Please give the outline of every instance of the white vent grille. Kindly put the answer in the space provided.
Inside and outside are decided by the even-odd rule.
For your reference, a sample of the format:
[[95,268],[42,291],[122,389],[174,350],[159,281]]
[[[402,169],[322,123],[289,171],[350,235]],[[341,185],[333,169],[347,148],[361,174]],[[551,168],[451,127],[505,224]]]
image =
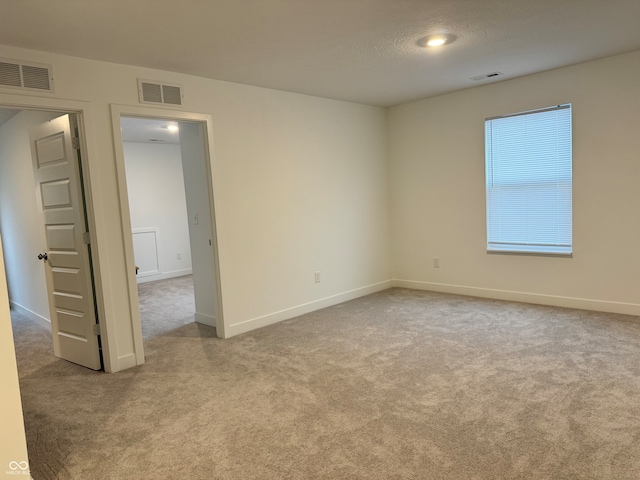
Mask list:
[[141,101],[144,102],[159,103],[163,103],[162,92],[161,85],[144,82],[141,83],[142,96]]
[[178,105],[182,105],[182,97],[181,88],[176,86],[163,85],[162,88],[163,101],[167,104]]
[[182,106],[183,95],[182,94],[182,88],[180,85],[161,83],[146,80],[138,79],[139,100],[141,103],[162,104]]
[[50,66],[9,60],[4,59],[0,59],[0,87],[18,88],[22,89],[53,92],[53,79]]
[[16,64],[13,64],[0,61],[0,85],[15,87],[22,87],[21,78],[20,66]]

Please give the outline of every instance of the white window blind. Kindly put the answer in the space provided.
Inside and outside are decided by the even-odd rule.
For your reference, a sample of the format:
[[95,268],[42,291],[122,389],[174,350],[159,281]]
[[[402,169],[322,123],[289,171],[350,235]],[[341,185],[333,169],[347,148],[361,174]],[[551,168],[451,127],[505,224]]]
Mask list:
[[511,252],[568,255],[572,254],[572,150],[571,105],[562,105],[556,107],[521,113],[505,117],[487,119],[485,123],[487,234],[487,248],[489,252]]

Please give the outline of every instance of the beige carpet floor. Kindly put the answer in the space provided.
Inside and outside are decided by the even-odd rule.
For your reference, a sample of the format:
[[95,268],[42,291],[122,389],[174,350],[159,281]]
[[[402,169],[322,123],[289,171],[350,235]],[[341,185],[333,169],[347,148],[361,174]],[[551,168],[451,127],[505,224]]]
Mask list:
[[216,338],[211,328],[190,324],[145,341],[147,364],[113,375],[90,371],[52,357],[48,331],[18,316],[14,320],[17,355],[33,479],[493,479],[640,479],[640,318],[545,307],[393,288],[226,340]]
[[193,280],[192,275],[188,275],[169,279],[138,284],[139,304],[143,337],[145,339],[164,334],[182,326],[194,322],[195,308]]

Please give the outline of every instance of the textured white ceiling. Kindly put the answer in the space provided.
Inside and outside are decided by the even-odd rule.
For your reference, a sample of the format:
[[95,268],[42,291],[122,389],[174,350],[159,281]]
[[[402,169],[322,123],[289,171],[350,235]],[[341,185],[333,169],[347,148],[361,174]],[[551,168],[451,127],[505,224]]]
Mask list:
[[[387,106],[478,85],[472,77],[499,70],[505,75],[485,82],[505,79],[640,49],[640,0],[195,0],[112,0],[99,2],[71,0],[2,1],[0,20],[0,44],[4,44],[120,63],[137,65],[331,98]],[[426,50],[415,45],[417,40],[430,33],[452,33],[458,40],[437,50]]]

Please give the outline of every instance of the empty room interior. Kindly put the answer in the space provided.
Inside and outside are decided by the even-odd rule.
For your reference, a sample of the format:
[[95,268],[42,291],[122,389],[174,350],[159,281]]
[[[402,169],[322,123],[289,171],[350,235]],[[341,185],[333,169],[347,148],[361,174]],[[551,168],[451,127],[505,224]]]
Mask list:
[[87,4],[61,0],[53,7],[44,0],[3,5],[0,28],[0,364],[1,403],[0,478],[95,479],[636,479],[640,470],[640,233],[638,180],[640,176],[640,2],[492,0],[233,1],[189,2],[176,11],[149,0]]

